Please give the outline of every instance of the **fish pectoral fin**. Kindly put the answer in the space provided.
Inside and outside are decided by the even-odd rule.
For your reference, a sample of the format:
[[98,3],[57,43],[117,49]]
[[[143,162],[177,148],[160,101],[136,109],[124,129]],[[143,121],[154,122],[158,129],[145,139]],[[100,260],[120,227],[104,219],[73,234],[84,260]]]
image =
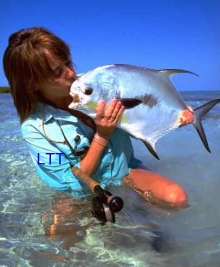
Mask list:
[[152,144],[149,142],[145,140],[141,139],[141,140],[147,148],[152,155],[157,159],[160,160],[160,159],[156,152],[155,147],[155,143],[152,143]]
[[134,108],[135,107],[142,103],[143,102],[139,99],[135,98],[117,98],[118,102],[119,100],[125,108],[126,109]]

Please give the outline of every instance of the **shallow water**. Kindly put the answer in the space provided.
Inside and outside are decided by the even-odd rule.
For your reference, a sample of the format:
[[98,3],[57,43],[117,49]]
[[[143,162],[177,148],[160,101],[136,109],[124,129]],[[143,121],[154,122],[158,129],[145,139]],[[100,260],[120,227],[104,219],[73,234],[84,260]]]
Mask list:
[[[91,215],[90,199],[86,201],[76,201],[43,185],[37,176],[20,132],[19,122],[9,94],[1,94],[0,99],[0,151],[0,248],[0,266],[40,266],[97,266],[125,267],[170,266],[187,266],[191,267],[220,266],[220,214],[219,210],[220,196],[219,192],[220,180],[220,105],[216,106],[206,117],[203,122],[204,127],[212,154],[206,151],[192,125],[173,131],[158,141],[157,146],[157,152],[161,159],[157,160],[152,157],[141,142],[133,141],[136,156],[146,163],[149,168],[165,175],[180,183],[186,190],[188,194],[190,207],[180,211],[162,210],[149,205],[139,196],[125,187],[112,187],[108,189],[114,194],[120,196],[125,200],[125,205],[122,211],[116,214],[116,224],[107,223],[103,227]],[[196,107],[214,98],[220,98],[220,92],[183,92],[183,97],[189,105]],[[46,236],[48,230],[52,231],[54,227],[60,231],[58,235]],[[56,218],[57,224],[51,225]]]

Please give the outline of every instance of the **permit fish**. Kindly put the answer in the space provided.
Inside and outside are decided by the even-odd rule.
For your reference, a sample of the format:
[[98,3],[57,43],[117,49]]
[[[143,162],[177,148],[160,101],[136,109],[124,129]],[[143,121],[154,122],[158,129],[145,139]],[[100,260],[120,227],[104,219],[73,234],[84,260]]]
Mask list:
[[[164,69],[158,70],[124,64],[113,64],[99,67],[78,76],[71,86],[70,90],[70,94],[73,100],[69,107],[71,109],[76,109],[86,114],[94,119],[96,115],[96,108],[99,101],[103,99],[107,102],[114,98],[120,100],[125,109],[117,125],[117,127],[122,129],[129,133],[133,138],[141,140],[150,152],[155,158],[159,159],[155,146],[157,140],[172,130],[181,126],[180,118],[181,112],[187,109],[187,105],[171,81],[171,77],[175,74],[182,73],[187,73],[199,76],[191,71],[176,69]],[[201,121],[202,117],[220,101],[220,99],[215,99],[199,107],[194,110],[194,119],[193,124],[199,135],[206,149],[210,152],[210,150],[204,130]]]

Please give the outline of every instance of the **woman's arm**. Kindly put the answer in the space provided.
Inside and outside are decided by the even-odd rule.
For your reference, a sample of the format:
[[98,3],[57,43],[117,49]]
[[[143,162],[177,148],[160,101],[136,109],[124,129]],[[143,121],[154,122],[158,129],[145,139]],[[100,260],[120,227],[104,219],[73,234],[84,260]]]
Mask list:
[[109,140],[113,132],[116,127],[118,121],[124,110],[124,108],[118,100],[114,99],[106,106],[104,101],[102,99],[98,105],[96,117],[95,121],[96,125],[96,132],[92,141],[89,149],[86,155],[80,163],[82,171],[91,176],[95,171],[98,165],[102,155]]

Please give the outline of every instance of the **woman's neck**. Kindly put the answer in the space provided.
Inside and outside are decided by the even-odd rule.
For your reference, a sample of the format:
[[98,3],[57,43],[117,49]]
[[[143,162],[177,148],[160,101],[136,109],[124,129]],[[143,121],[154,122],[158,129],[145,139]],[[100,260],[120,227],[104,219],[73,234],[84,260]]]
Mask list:
[[41,99],[44,100],[42,101],[57,108],[65,110],[69,110],[68,106],[69,106],[72,101],[72,100],[71,96],[66,96],[68,97],[60,98],[54,98],[51,100],[50,98],[50,100],[45,98]]
[[70,113],[82,121],[89,126],[95,131],[96,130],[96,126],[93,120],[87,115],[77,110],[70,109],[68,106],[72,101],[72,100],[71,96],[68,96],[68,97],[56,99],[50,100],[48,100],[45,98],[42,99],[44,103],[46,103],[60,109],[68,111]]

